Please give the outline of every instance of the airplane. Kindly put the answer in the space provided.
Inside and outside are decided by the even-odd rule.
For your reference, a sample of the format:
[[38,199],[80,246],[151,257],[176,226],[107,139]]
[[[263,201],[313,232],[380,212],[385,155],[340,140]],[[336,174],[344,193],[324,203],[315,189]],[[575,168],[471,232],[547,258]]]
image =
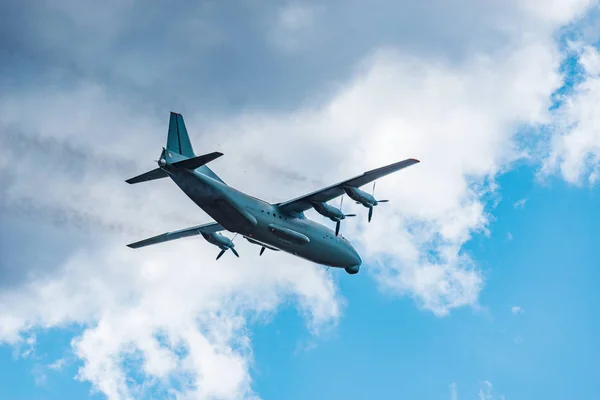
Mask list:
[[[220,249],[217,260],[228,250],[239,257],[232,240],[218,232],[227,231],[241,235],[249,242],[261,247],[259,255],[263,254],[265,250],[282,251],[324,266],[342,268],[349,274],[357,274],[363,261],[351,243],[339,233],[341,221],[355,214],[344,214],[341,209],[344,194],[368,209],[368,222],[372,217],[374,207],[387,200],[376,200],[373,194],[367,193],[358,188],[384,176],[420,162],[412,157],[371,171],[288,201],[272,204],[244,193],[228,185],[206,165],[224,155],[219,151],[198,156],[194,153],[182,115],[171,111],[166,145],[157,161],[158,168],[127,180],[129,185],[169,177],[189,198],[216,221],[162,234],[127,245],[134,249],[191,236],[202,235],[207,241]],[[336,223],[336,231],[306,218],[304,212],[313,209]],[[340,209],[326,203],[341,195]]]

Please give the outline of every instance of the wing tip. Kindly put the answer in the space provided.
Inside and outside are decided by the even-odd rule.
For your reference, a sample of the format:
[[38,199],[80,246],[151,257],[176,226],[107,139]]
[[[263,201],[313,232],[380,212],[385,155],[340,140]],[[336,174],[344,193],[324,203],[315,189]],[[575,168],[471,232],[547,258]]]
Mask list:
[[420,163],[420,160],[419,160],[415,158],[409,158],[409,160],[413,161],[415,163]]

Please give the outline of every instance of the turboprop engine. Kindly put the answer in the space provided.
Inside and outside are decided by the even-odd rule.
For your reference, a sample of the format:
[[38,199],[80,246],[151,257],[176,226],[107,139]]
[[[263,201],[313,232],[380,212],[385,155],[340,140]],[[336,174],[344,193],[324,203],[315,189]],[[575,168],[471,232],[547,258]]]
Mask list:
[[[336,222],[336,237],[339,233],[341,220],[345,219],[347,217],[354,217],[356,214],[344,214],[341,209],[341,203],[339,209],[330,205],[326,203],[320,202],[312,202],[313,208],[319,213],[335,222]],[[343,202],[343,196],[342,199]]]
[[369,194],[355,187],[349,186],[344,186],[343,188],[347,195],[351,198],[357,202],[357,204],[361,204],[365,207],[369,209],[368,220],[370,222],[372,218],[373,212],[373,207],[377,206],[380,203],[384,203],[389,201],[387,200],[376,200],[374,197],[375,182],[374,181],[373,190],[373,194]]
[[235,246],[232,240],[218,233],[201,233],[204,238],[210,243],[220,248],[221,250],[216,259],[218,260],[228,249],[231,250],[236,257],[240,256],[234,248]]
[[365,192],[358,188],[349,186],[344,186],[344,190],[349,197],[366,207],[371,207],[377,205],[377,201],[372,195]]

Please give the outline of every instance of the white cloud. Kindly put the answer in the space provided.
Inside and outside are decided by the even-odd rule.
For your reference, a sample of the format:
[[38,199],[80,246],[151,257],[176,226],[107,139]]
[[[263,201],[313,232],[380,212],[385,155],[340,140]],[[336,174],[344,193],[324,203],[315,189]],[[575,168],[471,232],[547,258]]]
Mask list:
[[512,306],[511,311],[514,314],[522,313],[525,311],[519,306]]
[[580,15],[586,11],[591,5],[595,3],[595,0],[532,0],[524,2],[519,2],[524,9],[539,17],[543,21],[552,24],[562,25],[571,22],[573,18]]
[[454,382],[450,384],[450,400],[458,400],[458,396],[457,392],[456,383]]
[[574,86],[572,93],[565,96],[562,105],[555,113],[555,118],[553,127],[554,133],[549,156],[545,161],[541,171],[542,176],[557,172],[567,181],[574,184],[581,185],[586,180],[592,185],[600,179],[600,118],[596,106],[600,101],[600,55],[597,48],[589,46],[584,46],[579,50],[578,63],[583,69],[582,81]]
[[528,199],[526,198],[524,198],[517,201],[513,204],[513,207],[517,209],[518,208],[522,209],[524,208],[526,203]]
[[59,358],[52,363],[47,366],[49,370],[59,371],[63,369],[66,364],[66,359],[64,358]]
[[314,39],[314,34],[313,27],[320,11],[319,7],[309,5],[302,3],[289,3],[282,7],[279,12],[277,17],[276,24],[271,33],[271,41],[279,48],[286,51],[293,51],[299,49],[310,40]]
[[486,380],[481,383],[481,386],[479,392],[479,400],[505,400],[505,396],[496,393],[491,382]]
[[[251,393],[248,369],[252,358],[246,328],[248,321],[270,315],[285,297],[292,296],[304,307],[315,329],[338,316],[339,311],[332,283],[323,270],[292,262],[275,254],[269,255],[275,264],[261,262],[246,249],[244,264],[232,259],[229,263],[217,262],[208,257],[198,262],[198,253],[212,248],[197,241],[189,240],[166,248],[151,249],[147,252],[133,252],[119,244],[94,251],[82,251],[71,259],[54,279],[32,282],[26,286],[0,295],[0,326],[3,340],[16,341],[21,331],[34,325],[53,326],[81,323],[88,326],[74,342],[75,354],[85,362],[78,377],[93,382],[95,387],[110,398],[130,398],[136,389],[126,384],[123,362],[139,353],[142,357],[141,371],[149,378],[162,382],[169,376],[190,375],[183,383],[184,395],[200,398],[234,398]],[[9,326],[3,322],[16,316],[21,319]]]
[[[502,395],[495,392],[493,385],[489,380],[485,380],[480,383],[480,388],[478,394],[479,400],[506,400],[505,396]],[[457,400],[459,399],[458,395],[457,386],[455,382],[450,384],[450,400]]]
[[524,340],[522,335],[520,334],[516,334],[513,340],[514,340],[515,344],[519,345],[519,344],[523,343]]
[[[361,71],[321,109],[309,107],[287,114],[248,113],[199,125],[196,114],[185,115],[191,132],[201,130],[208,133],[194,139],[198,152],[213,150],[217,137],[226,156],[214,166],[228,182],[254,195],[273,201],[284,200],[315,189],[297,181],[292,183],[261,169],[253,170],[247,158],[259,154],[269,162],[329,183],[402,158],[417,157],[423,162],[380,182],[377,195],[393,201],[377,208],[372,224],[365,224],[365,210],[350,204],[362,216],[344,224],[344,234],[359,243],[367,262],[377,273],[378,281],[385,290],[413,296],[421,306],[443,316],[453,308],[475,303],[484,282],[473,261],[459,250],[474,232],[486,231],[487,219],[481,197],[490,188],[485,184],[518,156],[512,142],[515,126],[526,123],[538,123],[544,120],[550,94],[560,82],[556,69],[560,60],[555,49],[546,42],[522,41],[516,49],[504,49],[493,55],[475,55],[459,65],[436,64],[388,49],[376,52],[363,62]],[[88,145],[96,153],[138,160],[140,170],[148,168],[160,144],[140,133],[165,131],[164,116],[128,118],[135,110],[134,106],[121,107],[96,84],[59,94],[37,90],[34,95],[23,93],[3,102],[0,114],[6,125],[39,130],[42,134]],[[32,198],[31,186],[47,194],[36,201],[93,216],[106,225],[117,224],[142,228],[155,232],[184,225],[185,215],[196,215],[197,209],[164,181],[133,187],[122,185],[123,176],[107,175],[102,169],[84,168],[86,184],[79,190],[73,190],[72,175],[56,173],[50,182],[38,173],[37,163],[32,160],[21,168],[22,179],[16,179],[8,189],[6,200],[19,203]],[[69,128],[65,129],[62,119],[63,108],[71,110]],[[78,134],[91,126],[95,127],[86,137]],[[25,117],[35,109],[37,117],[34,121]],[[93,133],[99,131],[105,140],[99,143]],[[158,205],[181,204],[179,210]],[[247,174],[240,174],[239,165],[247,166]],[[286,131],[286,142],[281,142],[281,133]],[[188,217],[190,225],[199,222]],[[119,196],[106,196],[117,191]]]
[[[6,127],[18,126],[24,135],[36,134],[30,139],[50,138],[84,153],[77,165],[70,165],[69,150],[58,145],[39,151],[32,147],[21,160],[20,168],[10,174],[19,178],[9,182],[3,202],[16,209],[23,203],[30,203],[50,213],[59,210],[66,213],[68,226],[83,218],[95,230],[110,229],[109,239],[97,233],[94,247],[74,249],[70,259],[47,275],[35,276],[25,284],[0,291],[0,341],[22,343],[24,334],[36,327],[63,327],[73,324],[83,325],[82,331],[73,341],[73,353],[84,362],[77,377],[92,383],[95,389],[112,399],[138,398],[142,391],[168,388],[170,379],[180,381],[180,398],[236,398],[253,396],[249,371],[252,360],[248,325],[272,316],[281,302],[294,301],[306,318],[309,329],[316,334],[338,321],[341,303],[331,276],[321,268],[280,253],[268,253],[258,258],[258,248],[237,237],[236,243],[242,258],[224,256],[218,262],[214,260],[218,250],[199,237],[135,251],[125,247],[126,243],[161,232],[209,220],[169,182],[164,181],[134,186],[125,185],[124,179],[150,168],[163,142],[154,143],[154,137],[165,140],[168,114],[155,119],[134,111],[108,95],[98,85],[84,85],[69,93],[41,89],[29,95],[0,100],[0,119]],[[146,381],[139,386],[127,378],[128,368],[134,362]],[[2,136],[8,160],[18,155],[7,136]],[[135,164],[115,169],[109,167],[113,160],[132,160]],[[60,114],[70,109],[70,124],[62,124]],[[40,163],[53,172],[51,176],[40,174]],[[33,110],[39,111],[35,120],[25,118]],[[202,152],[202,141],[193,143]],[[191,132],[198,130],[193,124],[188,123]],[[143,132],[158,132],[149,138]],[[44,90],[47,101],[39,98]],[[105,164],[97,164],[104,156]]]
[[[293,298],[306,315],[309,327],[315,333],[338,320],[342,303],[330,274],[315,266],[283,254],[269,253],[258,259],[257,248],[238,240],[242,258],[214,260],[214,248],[201,240],[188,239],[138,251],[123,248],[123,244],[143,236],[202,222],[204,215],[168,182],[163,181],[130,187],[122,180],[152,167],[151,160],[158,155],[166,129],[166,114],[151,114],[143,107],[108,91],[104,86],[85,82],[60,91],[50,86],[20,91],[0,99],[0,122],[7,127],[69,143],[89,154],[76,169],[65,165],[59,152],[50,158],[43,175],[36,155],[13,151],[5,142],[0,174],[11,178],[3,199],[12,208],[28,202],[46,210],[59,209],[116,232],[109,241],[99,237],[94,247],[77,249],[51,276],[38,276],[22,285],[0,292],[0,340],[18,344],[30,329],[82,324],[82,332],[73,342],[75,354],[84,362],[78,378],[89,381],[110,399],[135,397],[149,386],[164,388],[172,378],[181,382],[181,398],[253,397],[251,382],[252,349],[247,329],[254,320],[269,318],[283,301]],[[560,84],[560,56],[550,35],[562,22],[572,19],[583,3],[575,2],[568,9],[546,10],[544,4],[532,9],[527,32],[511,31],[509,44],[450,63],[442,59],[424,59],[394,48],[379,49],[364,59],[355,76],[325,101],[285,113],[250,111],[213,120],[194,113],[185,116],[197,153],[215,150],[216,142],[227,155],[213,165],[227,182],[251,194],[276,202],[316,189],[307,183],[314,179],[329,183],[405,157],[418,157],[422,163],[379,182],[376,195],[393,201],[376,209],[373,223],[366,224],[366,211],[348,201],[346,211],[355,210],[360,216],[344,224],[342,233],[360,246],[365,262],[364,273],[350,277],[339,271],[342,279],[363,279],[371,272],[385,292],[412,296],[421,307],[442,316],[459,306],[476,305],[484,280],[472,259],[460,250],[474,232],[486,232],[488,219],[482,196],[494,186],[494,178],[522,155],[512,138],[519,125],[547,123],[550,95]],[[279,21],[286,30],[308,32],[315,16],[309,12],[288,10]],[[268,163],[308,177],[309,181],[291,181],[250,161],[259,154]],[[139,165],[129,174],[90,162],[104,156],[106,160],[121,159]],[[126,365],[136,361],[148,384],[129,384]],[[482,399],[491,399],[489,381],[479,394]],[[19,159],[19,169],[7,168]]]
[[34,379],[34,384],[37,386],[44,386],[47,384],[48,378],[46,374],[46,372],[42,365],[36,364],[33,369],[32,372]]
[[[265,144],[277,143],[285,131],[286,146],[263,154],[270,164],[281,165],[327,182],[334,182],[372,168],[407,157],[420,158],[421,163],[380,182],[377,195],[393,201],[375,209],[373,223],[366,225],[364,209],[349,203],[347,211],[357,211],[359,218],[344,224],[344,234],[360,242],[368,266],[374,269],[383,289],[412,295],[421,306],[443,316],[453,308],[476,303],[483,284],[482,277],[471,259],[459,250],[474,232],[486,232],[487,218],[481,197],[490,187],[484,182],[491,180],[519,155],[512,141],[516,126],[526,123],[534,124],[546,121],[550,95],[561,81],[557,71],[560,59],[554,47],[535,41],[524,41],[515,49],[507,49],[492,56],[474,56],[458,66],[417,59],[389,49],[376,52],[364,61],[362,71],[326,104],[318,109],[308,108],[289,114],[271,115],[260,113],[249,113],[225,122],[218,121],[207,130],[229,140],[222,144],[228,154],[263,153]],[[267,199],[283,200],[314,189],[298,184],[288,184],[285,188],[274,184],[266,194]],[[251,190],[251,184],[239,183],[244,189]]]
[[279,17],[279,23],[283,29],[294,30],[305,29],[310,26],[313,22],[315,10],[307,5],[294,3],[286,5],[280,12]]

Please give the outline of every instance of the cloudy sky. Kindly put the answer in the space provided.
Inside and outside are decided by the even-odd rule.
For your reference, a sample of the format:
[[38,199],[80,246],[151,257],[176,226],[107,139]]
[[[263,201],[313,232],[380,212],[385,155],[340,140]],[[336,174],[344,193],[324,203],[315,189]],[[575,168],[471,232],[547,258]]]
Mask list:
[[[0,2],[0,389],[1,399],[281,399],[363,399],[504,400],[593,398],[600,388],[599,300],[596,282],[600,279],[600,112],[600,10],[595,0],[400,0],[305,2],[216,1],[56,0],[36,3],[10,0]],[[348,201],[344,210],[360,216],[343,224],[343,234],[360,250],[364,263],[360,273],[352,276],[271,251],[258,258],[259,247],[237,240],[240,260],[227,254],[216,263],[218,250],[198,237],[133,251],[125,243],[211,220],[168,180],[129,186],[124,180],[152,168],[165,142],[170,110],[183,113],[196,153],[224,152],[211,166],[228,184],[271,202],[283,201],[390,162],[414,156],[422,163],[379,181],[376,195],[392,201],[376,209],[372,223],[366,224],[366,210]],[[332,225],[316,213],[308,216]]]

